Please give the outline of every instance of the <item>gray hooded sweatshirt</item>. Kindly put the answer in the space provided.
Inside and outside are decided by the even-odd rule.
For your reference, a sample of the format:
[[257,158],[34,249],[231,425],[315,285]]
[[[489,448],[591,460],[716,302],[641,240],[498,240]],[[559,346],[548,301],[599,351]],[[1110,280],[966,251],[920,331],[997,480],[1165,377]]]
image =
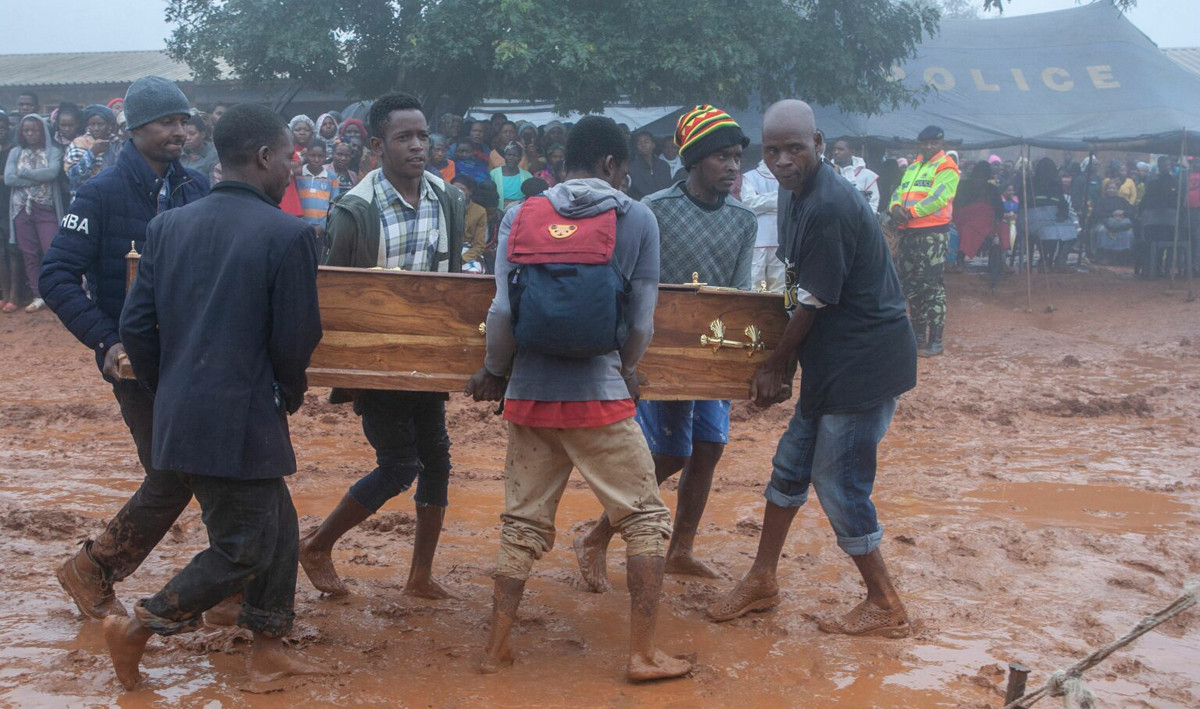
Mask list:
[[[12,139],[15,144],[10,152],[4,168],[4,183],[11,189],[9,194],[16,194],[18,189],[33,187],[49,183],[57,219],[62,219],[65,209],[61,192],[56,181],[62,170],[62,152],[52,139],[48,121],[36,114],[29,114],[21,119],[14,132]],[[36,119],[42,127],[45,141],[43,149],[46,166],[32,171],[22,171],[18,169],[21,153],[25,151],[20,145],[20,129],[23,122],[30,119]],[[14,206],[9,210],[9,243],[15,243],[15,232],[13,221],[20,210]]]
[[653,317],[658,295],[659,275],[659,232],[656,219],[648,207],[631,199],[599,178],[567,180],[543,193],[561,216],[575,219],[595,216],[610,210],[618,212],[613,263],[632,283],[628,340],[622,349],[605,355],[584,359],[554,357],[518,348],[512,330],[508,280],[514,267],[507,259],[507,244],[510,230],[521,205],[508,210],[500,226],[495,266],[497,291],[487,317],[487,351],[485,366],[493,375],[510,376],[506,396],[515,400],[568,401],[620,400],[630,398],[625,379],[636,375],[636,367],[649,344],[653,333]]

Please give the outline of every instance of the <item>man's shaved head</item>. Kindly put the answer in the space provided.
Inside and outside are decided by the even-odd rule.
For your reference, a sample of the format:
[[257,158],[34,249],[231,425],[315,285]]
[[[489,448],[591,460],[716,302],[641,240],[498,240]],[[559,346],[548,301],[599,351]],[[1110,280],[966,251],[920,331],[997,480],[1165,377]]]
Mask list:
[[764,115],[764,133],[776,123],[785,125],[790,129],[811,133],[816,130],[815,117],[811,107],[806,102],[794,99],[785,99],[771,105]]
[[777,102],[769,107],[764,116],[762,141],[764,162],[779,182],[781,188],[801,192],[819,168],[824,147],[823,137],[816,127],[814,114],[810,106],[802,101],[790,99]]

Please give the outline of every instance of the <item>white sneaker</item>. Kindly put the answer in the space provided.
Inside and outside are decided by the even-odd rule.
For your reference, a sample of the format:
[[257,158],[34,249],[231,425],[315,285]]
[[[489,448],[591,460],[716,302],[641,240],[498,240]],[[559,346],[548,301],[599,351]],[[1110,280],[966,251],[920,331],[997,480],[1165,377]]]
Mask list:
[[43,299],[39,297],[33,300],[30,304],[26,306],[25,311],[28,313],[33,313],[38,311],[44,307],[45,303]]

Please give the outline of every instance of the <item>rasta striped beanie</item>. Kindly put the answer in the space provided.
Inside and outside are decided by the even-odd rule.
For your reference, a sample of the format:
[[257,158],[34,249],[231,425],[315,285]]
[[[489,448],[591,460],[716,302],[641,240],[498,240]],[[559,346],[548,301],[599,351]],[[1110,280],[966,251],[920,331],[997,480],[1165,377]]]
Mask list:
[[738,123],[726,112],[711,105],[697,105],[678,119],[674,140],[685,167],[689,168],[710,154],[739,143],[743,148],[748,147],[750,141],[743,133]]

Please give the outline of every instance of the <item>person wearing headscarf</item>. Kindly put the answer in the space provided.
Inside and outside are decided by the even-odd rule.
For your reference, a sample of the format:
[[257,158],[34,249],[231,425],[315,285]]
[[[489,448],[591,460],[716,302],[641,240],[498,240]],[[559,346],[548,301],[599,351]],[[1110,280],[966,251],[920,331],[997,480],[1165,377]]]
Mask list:
[[376,167],[377,158],[368,149],[368,135],[364,122],[359,119],[346,119],[339,128],[339,138],[355,147],[355,154],[351,163],[351,169],[360,175],[364,175]]
[[318,136],[327,143],[329,143],[338,137],[339,127],[337,119],[331,113],[327,112],[320,115],[315,122]]
[[304,114],[300,114],[292,118],[288,125],[289,129],[292,133],[294,145],[297,150],[304,151],[316,133],[316,126],[310,117]]
[[545,167],[534,175],[544,180],[552,187],[566,180],[565,173],[565,149],[563,145],[555,143],[547,146]]
[[517,126],[517,141],[522,144],[524,150],[527,169],[535,174],[543,168],[545,163],[544,157],[539,145],[539,136],[536,126],[528,121],[518,121]]
[[38,289],[39,275],[44,254],[49,249],[64,211],[63,194],[56,187],[56,182],[62,171],[62,152],[53,142],[48,122],[36,114],[28,114],[18,125],[18,148],[10,152],[4,171],[4,182],[11,189],[10,204],[10,232],[23,253],[26,275],[35,299],[26,308],[26,312],[36,312],[46,305]]
[[567,133],[563,123],[557,120],[551,120],[543,126],[542,142],[543,146],[542,154],[547,156],[549,152],[548,147],[555,144],[565,146],[567,141]]
[[64,156],[64,168],[68,177],[72,195],[78,191],[79,187],[109,165],[115,164],[117,157],[124,143],[118,134],[116,114],[109,108],[99,104],[89,104],[83,108],[84,124],[84,133],[73,140]]
[[426,171],[439,175],[447,182],[452,182],[456,174],[456,163],[448,157],[449,140],[444,135],[436,133],[430,135],[429,154]]

